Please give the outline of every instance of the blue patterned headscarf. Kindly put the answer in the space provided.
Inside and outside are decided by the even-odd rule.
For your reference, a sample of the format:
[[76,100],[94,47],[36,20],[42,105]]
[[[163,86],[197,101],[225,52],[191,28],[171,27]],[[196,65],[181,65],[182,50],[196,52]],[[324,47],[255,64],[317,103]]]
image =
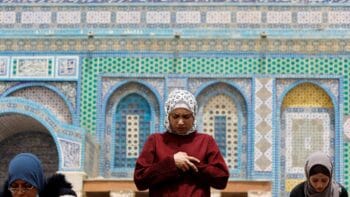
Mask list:
[[194,118],[194,122],[192,128],[185,134],[193,133],[191,132],[195,131],[196,125],[196,118],[197,102],[193,94],[186,90],[179,89],[175,89],[169,94],[168,98],[165,103],[165,109],[166,117],[164,121],[164,124],[167,130],[167,131],[172,132],[170,127],[169,120],[169,115],[172,110],[179,108],[184,108],[192,112]]
[[9,176],[9,185],[11,185],[14,181],[19,180],[25,181],[26,182],[32,185],[36,188],[37,188],[39,192],[43,190],[45,180],[43,171],[41,163],[39,159],[34,155],[30,153],[21,153],[17,155],[10,161],[10,162],[8,170]]

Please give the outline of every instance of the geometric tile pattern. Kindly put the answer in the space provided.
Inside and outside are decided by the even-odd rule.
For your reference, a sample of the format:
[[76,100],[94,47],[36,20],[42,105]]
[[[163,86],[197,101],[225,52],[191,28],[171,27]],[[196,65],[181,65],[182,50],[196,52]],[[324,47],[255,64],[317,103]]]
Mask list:
[[[261,50],[261,41],[258,39],[246,39],[238,40],[222,37],[218,40],[207,35],[201,39],[180,39],[176,42],[169,38],[165,39],[143,38],[140,34],[140,38],[130,39],[124,39],[116,36],[115,38],[105,38],[101,37],[90,40],[85,39],[73,40],[64,40],[56,38],[48,39],[35,39],[35,43],[30,39],[0,39],[0,51],[7,51],[46,52],[52,50],[57,51],[66,50],[83,52],[96,51],[106,52],[109,56],[111,51],[134,51],[134,57],[140,57],[145,51],[160,52],[167,52],[166,56],[174,55],[174,50],[180,50],[184,52],[191,52],[190,57],[199,51],[204,52],[219,52],[216,57],[211,59],[219,62],[234,61],[226,58],[227,54],[220,54],[222,51],[235,53],[243,59],[248,64],[242,64],[239,68],[233,67],[228,67],[228,69],[240,69],[240,72],[233,72],[245,74],[259,72],[259,60],[256,54],[251,55],[251,51],[257,51]],[[336,39],[331,41],[323,39],[303,40],[285,40],[276,38],[265,42],[269,53],[302,53],[306,55],[313,55],[316,53],[329,53],[334,54],[334,59],[331,59],[323,57],[295,58],[289,55],[282,58],[272,57],[267,58],[267,62],[272,62],[263,71],[270,74],[292,74],[296,72],[300,74],[307,73],[340,74],[344,71],[346,74],[347,70],[340,70],[343,67],[347,67],[348,58],[336,55],[338,53],[346,53],[350,51],[350,40],[346,39],[342,40]],[[327,61],[331,63],[335,68],[332,70],[329,65],[325,63],[322,70],[317,70],[316,64]],[[181,72],[187,71],[180,68],[186,66],[184,60],[180,58],[176,62]],[[214,73],[228,73],[221,67]],[[162,61],[172,61],[174,60],[162,57]],[[159,72],[168,68],[158,67]],[[277,66],[283,62],[289,65]],[[197,59],[186,59],[191,62]],[[299,61],[300,65],[292,66]],[[175,37],[172,32],[171,38]],[[288,35],[288,37],[293,37],[293,35]],[[193,65],[197,67],[201,65]],[[82,36],[87,38],[87,35]],[[152,57],[147,58],[152,59]]]
[[303,83],[298,86],[298,87],[293,89],[289,92],[288,93],[283,101],[282,107],[302,107],[306,106],[311,107],[323,107],[332,108],[333,106],[331,99],[325,91],[324,91],[319,87],[313,84],[309,83]]
[[[59,3],[70,4],[78,4],[85,5],[90,3],[99,5],[108,4],[115,4],[119,5],[128,4],[133,4],[146,3],[152,5],[157,5],[158,3],[162,3],[162,5],[176,4],[187,3],[191,3],[191,5],[201,4],[204,2],[200,0],[132,0],[128,1],[112,0],[88,0],[90,1],[84,0],[30,0],[32,1],[24,0],[0,0],[0,3],[9,4],[23,4],[32,5],[46,3],[55,5]],[[337,4],[346,5],[350,3],[348,0],[338,1],[330,1],[332,2],[321,0],[263,0],[259,1],[255,0],[223,0],[219,1],[215,0],[209,0],[205,3],[213,4],[217,4],[218,2],[228,4],[240,4],[255,5],[256,3],[263,4],[269,4],[273,3],[278,5],[279,4],[286,5],[284,4],[296,5],[301,4],[306,5],[310,4],[315,5],[320,5],[325,4],[327,5],[332,4],[336,5]]]
[[323,22],[322,12],[319,12],[309,11],[307,12],[298,12],[297,16],[297,20],[299,24],[319,24]]
[[99,11],[101,12],[95,11],[88,11],[86,14],[86,21],[87,23],[102,24],[106,24],[110,23],[110,21],[111,13],[106,11]]
[[[306,158],[313,152],[317,150],[320,150],[327,153],[332,156],[335,154],[336,146],[334,143],[336,139],[335,133],[336,129],[334,119],[334,108],[330,97],[324,89],[312,83],[304,82],[294,87],[284,96],[281,108],[281,139],[285,139],[281,143],[281,149],[280,151],[281,157],[285,158],[281,164],[281,178],[280,190],[288,192],[293,185],[297,184],[297,182],[304,178],[304,166]],[[287,83],[287,80],[278,87],[278,91],[283,91],[281,87],[291,85],[293,81],[292,80]],[[323,83],[326,86],[332,87],[332,83],[330,83],[320,80],[319,83]],[[335,80],[333,83],[337,83]]]
[[127,151],[126,154],[127,158],[137,158],[139,154],[139,145],[143,143],[140,143],[139,140],[139,115],[127,115],[126,120],[126,132],[127,130],[126,139],[126,143],[127,141],[126,147]]
[[[0,7],[0,28],[3,28],[1,32],[6,33],[6,29],[14,29],[24,34],[45,34],[54,32],[69,33],[74,29],[74,34],[81,35],[85,35],[89,32],[105,35],[125,35],[136,30],[143,35],[148,35],[149,31],[156,33],[152,27],[156,27],[172,36],[173,31],[178,31],[182,29],[188,31],[179,31],[185,34],[191,31],[197,32],[196,28],[207,28],[209,32],[217,28],[224,30],[236,31],[239,29],[244,32],[248,32],[254,29],[257,30],[275,30],[281,34],[286,33],[278,30],[281,28],[289,31],[291,36],[299,28],[310,28],[313,32],[318,33],[319,28],[334,29],[344,30],[350,28],[350,22],[347,20],[350,14],[350,11],[348,6],[334,8],[329,4],[321,6],[313,6],[307,5],[303,6],[289,5],[280,6],[276,5],[267,5],[261,4],[254,6],[221,5],[213,6],[209,4],[199,4],[196,6],[181,6],[179,3],[171,6],[151,6],[134,4],[127,7],[123,6],[113,5],[109,3],[98,6],[88,5],[90,6],[72,7],[67,5],[55,6],[47,6],[43,8],[39,6],[29,8],[24,5],[9,5],[5,8]],[[37,28],[37,31],[24,31],[28,28]],[[222,17],[223,20],[218,20]]]
[[237,120],[238,122],[237,108],[231,98],[226,95],[221,94],[216,96],[212,97],[205,106],[203,110],[203,132],[213,136],[216,140],[220,149],[226,160],[229,168],[235,169],[239,168],[237,164],[239,160],[238,155],[239,138],[238,127]]
[[286,127],[286,170],[287,173],[302,174],[304,173],[304,167],[305,161],[308,155],[317,150],[320,150],[327,153],[331,153],[332,148],[330,145],[331,133],[334,129],[330,128],[331,124],[330,115],[326,112],[322,113],[305,110],[301,114],[300,109],[294,109],[299,112],[293,112],[294,110],[288,109],[285,113]]
[[51,12],[36,11],[33,11],[29,12],[22,12],[21,23],[26,24],[47,24],[51,22]]
[[0,23],[3,24],[9,24],[13,23],[12,24],[16,23],[16,12],[10,11],[12,12],[7,11],[3,11],[5,12],[0,12]]
[[18,97],[22,97],[41,104],[51,111],[56,117],[56,118],[64,123],[66,123],[70,124],[73,122],[71,113],[64,100],[55,92],[47,88],[43,87],[38,87],[32,86],[34,87],[29,87],[21,89],[18,90],[10,94],[9,96]]
[[[247,135],[248,127],[247,123],[248,113],[247,107],[251,101],[243,97],[241,93],[227,82],[231,82],[237,84],[250,90],[251,80],[241,79],[234,80],[230,79],[226,79],[226,82],[218,82],[207,86],[199,92],[197,96],[198,108],[198,114],[197,127],[199,131],[207,133],[213,136],[217,142],[220,149],[229,167],[230,173],[230,177],[234,179],[246,179],[253,162],[248,161],[248,155],[250,155],[248,151],[248,142],[249,136]],[[200,86],[209,81],[210,82],[210,78],[200,78],[194,77],[189,80],[188,89],[196,92]],[[220,80],[220,78],[212,78],[211,80]]]
[[115,117],[116,121],[115,125],[115,145],[114,164],[113,168],[133,168],[140,150],[142,150],[142,147],[150,133],[150,126],[151,116],[150,105],[144,98],[137,94],[130,94],[122,99],[118,105],[116,109],[116,113]]
[[272,131],[272,116],[273,108],[272,110],[273,96],[273,79],[269,78],[256,78],[255,81],[255,107],[254,105],[255,111],[255,131],[254,138],[255,136],[254,161],[255,159],[254,166],[254,170],[259,171],[265,171],[272,172],[272,142],[273,138]]
[[[96,119],[98,124],[104,124],[103,130],[99,130],[97,134],[102,142],[101,149],[101,166],[102,173],[106,177],[120,177],[129,178],[132,176],[133,170],[137,156],[142,149],[144,143],[151,132],[159,131],[160,117],[160,108],[157,97],[149,87],[131,80],[131,81],[116,88],[111,91],[112,87],[121,82],[118,77],[103,77],[103,89],[109,90],[109,94],[105,94],[99,102],[98,106],[105,106],[105,108],[101,115],[106,118],[99,119],[101,118]],[[152,81],[152,78],[146,80]]]

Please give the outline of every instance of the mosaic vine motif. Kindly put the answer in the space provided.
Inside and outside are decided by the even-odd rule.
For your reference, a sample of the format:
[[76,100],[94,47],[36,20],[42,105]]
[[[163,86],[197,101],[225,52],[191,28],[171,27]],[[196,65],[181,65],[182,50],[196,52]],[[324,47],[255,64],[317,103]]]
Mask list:
[[[122,81],[127,79],[130,80],[132,79],[132,76],[127,77],[129,78],[121,77],[113,77],[103,76],[102,79],[102,98],[104,99],[106,95],[111,88],[115,85]],[[139,79],[141,78],[134,79],[143,83],[146,83],[152,87],[156,89],[159,94],[160,97],[162,98],[164,94],[164,86],[163,84],[165,80],[164,78],[152,77]]]
[[8,96],[21,97],[22,97],[33,101],[41,104],[51,111],[52,113],[56,115],[57,119],[65,123],[72,123],[72,115],[66,104],[62,98],[57,95],[58,94],[49,89],[45,87],[41,87],[33,86],[34,87],[29,87],[18,90],[12,93]]
[[344,134],[346,138],[345,137],[346,141],[350,141],[350,116],[346,116],[345,118],[344,116],[344,122],[343,126],[344,130]]
[[78,74],[78,72],[79,58],[75,56],[76,57],[57,57],[56,64],[56,73],[57,77],[61,77],[70,78],[72,77],[77,78]]
[[63,168],[66,169],[78,169],[80,168],[81,152],[81,143],[79,143],[63,139],[59,139],[61,150],[63,158]]
[[20,82],[15,83],[17,82],[6,82],[2,81],[1,83],[0,81],[0,92],[1,94],[5,92],[3,91],[5,91],[14,86],[18,83]]
[[76,108],[77,90],[77,86],[75,82],[63,82],[65,83],[60,82],[58,83],[51,83],[53,86],[58,88],[66,97],[70,102],[72,104],[73,108]]
[[9,71],[8,73],[9,63],[9,58],[7,57],[1,57],[0,55],[0,78],[3,77],[8,77]]
[[[220,52],[238,52],[240,56],[249,57],[251,52],[259,52],[262,47],[260,39],[252,39],[248,37],[239,40],[229,39],[218,35],[217,39],[206,37],[198,40],[184,39],[177,40],[176,45],[173,44],[173,38],[163,39],[139,38],[131,39],[113,38],[107,39],[103,38],[87,39],[83,38],[79,40],[62,40],[54,38],[48,40],[42,39],[35,40],[35,43],[31,43],[31,39],[22,40],[18,39],[0,39],[0,50],[19,51],[43,51],[41,52],[67,50],[84,52],[95,51],[133,51],[129,56],[139,56],[138,52],[147,51],[169,52],[171,56],[175,51],[190,52],[195,52],[202,51],[211,52],[215,51]],[[269,39],[265,44],[266,52],[289,53],[294,53],[313,54],[317,53],[321,54],[325,53],[334,54],[341,52],[350,52],[350,47],[349,40],[340,40],[336,39],[331,41],[322,39],[304,40],[300,40],[296,39],[290,40],[290,36],[286,34],[286,39]],[[249,64],[243,65],[241,71],[236,73],[246,74],[256,72],[254,61],[260,60],[255,56],[247,59]],[[167,67],[158,67],[159,71],[157,73],[167,72]],[[217,69],[215,74],[226,73],[224,69]],[[280,72],[283,73],[288,73],[290,67],[286,70]],[[267,68],[267,71],[272,72],[274,69]],[[259,37],[260,31],[253,37]],[[171,61],[171,59],[165,59],[164,61]]]
[[[32,78],[41,79],[53,78],[60,79],[71,79],[75,80],[78,78],[79,68],[79,58],[76,56],[20,56],[0,56],[0,79],[7,79],[11,78],[22,79],[34,79]],[[33,46],[38,42],[34,41],[36,42],[31,45]]]
[[[219,77],[213,78],[189,78],[188,87],[190,91],[194,92],[198,91],[198,87],[199,88],[204,84],[210,82],[211,82],[214,80],[219,83],[223,83],[221,82],[228,83],[232,83],[237,86],[239,90],[243,92],[247,96],[251,94],[251,80],[249,79],[243,79],[237,78],[239,79],[231,78],[222,78],[218,76]],[[250,102],[249,100],[246,102]]]
[[53,58],[51,57],[41,57],[43,58],[37,57],[16,57],[12,59],[11,71],[12,69],[11,76],[16,77],[39,77],[46,78],[53,77],[54,72],[53,71]]

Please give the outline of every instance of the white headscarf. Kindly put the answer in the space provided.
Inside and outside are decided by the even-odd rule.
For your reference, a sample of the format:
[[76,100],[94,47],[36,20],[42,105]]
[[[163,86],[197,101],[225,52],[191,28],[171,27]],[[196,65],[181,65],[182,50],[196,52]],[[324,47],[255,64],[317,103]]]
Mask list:
[[196,117],[197,104],[196,100],[193,94],[186,90],[179,89],[175,89],[169,94],[168,98],[165,103],[165,109],[166,117],[164,121],[164,124],[167,130],[167,131],[172,132],[169,122],[169,115],[172,110],[179,108],[184,108],[192,112],[193,113],[194,121],[192,128],[186,133],[186,135],[195,131],[196,125],[196,120],[195,115]]
[[[331,158],[326,155],[325,153],[321,152],[316,152],[312,154],[308,157],[308,158],[305,165],[305,174],[307,179],[307,183],[305,185],[304,190],[305,196],[310,197],[339,197],[339,194],[341,190],[341,188],[338,183],[336,183],[333,179],[333,164]],[[330,173],[330,179],[329,184],[326,189],[322,192],[320,193],[314,190],[314,189],[311,185],[309,180],[310,178],[310,172],[312,168],[317,165],[321,165],[328,169]]]

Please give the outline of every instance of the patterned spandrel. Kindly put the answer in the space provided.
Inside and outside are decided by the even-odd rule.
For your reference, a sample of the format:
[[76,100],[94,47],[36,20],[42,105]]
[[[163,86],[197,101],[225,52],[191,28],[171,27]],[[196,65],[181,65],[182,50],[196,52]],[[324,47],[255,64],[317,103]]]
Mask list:
[[56,118],[64,123],[68,123],[69,124],[73,122],[72,117],[72,115],[64,100],[55,92],[47,88],[43,87],[32,86],[34,87],[29,87],[21,89],[18,90],[9,95],[9,96],[26,98],[30,100],[41,104],[51,111],[56,117]]

